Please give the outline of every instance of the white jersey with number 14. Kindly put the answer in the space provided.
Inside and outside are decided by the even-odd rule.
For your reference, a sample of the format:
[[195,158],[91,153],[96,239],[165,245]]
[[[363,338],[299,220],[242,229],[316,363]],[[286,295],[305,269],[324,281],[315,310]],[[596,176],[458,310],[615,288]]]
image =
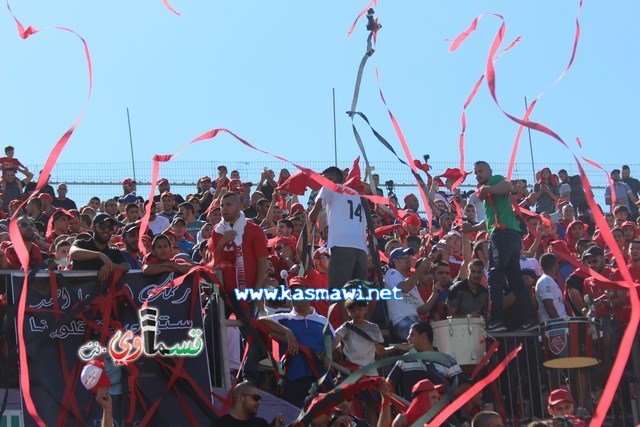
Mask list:
[[360,249],[366,252],[366,219],[361,199],[358,195],[350,195],[338,193],[323,187],[316,198],[316,202],[321,199],[324,207],[327,213],[327,218],[329,229],[329,234],[328,247],[347,247]]

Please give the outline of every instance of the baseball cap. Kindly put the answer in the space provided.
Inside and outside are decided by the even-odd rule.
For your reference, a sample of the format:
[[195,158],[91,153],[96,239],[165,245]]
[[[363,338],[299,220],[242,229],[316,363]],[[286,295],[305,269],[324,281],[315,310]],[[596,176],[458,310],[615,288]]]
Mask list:
[[429,379],[425,379],[418,382],[413,386],[412,391],[414,395],[422,392],[426,392],[434,390],[441,392],[446,388],[442,385],[436,385],[432,383]]
[[136,181],[130,178],[127,178],[123,180],[122,183],[123,186],[129,184],[136,184]]
[[600,247],[596,246],[593,246],[584,251],[582,255],[582,260],[587,260],[585,259],[593,257],[598,256],[604,256],[604,252]]
[[119,203],[133,203],[137,201],[137,196],[133,193],[130,193],[120,198],[118,200]]
[[389,258],[389,262],[392,262],[399,258],[411,256],[415,254],[415,250],[413,248],[409,247],[407,248],[397,248],[393,250],[390,254]]
[[199,182],[202,182],[207,181],[211,182],[211,178],[207,176],[206,176],[199,178]]
[[157,185],[159,186],[165,184],[169,183],[168,182],[168,179],[164,178],[161,178],[161,179],[157,181]]
[[421,221],[419,217],[414,214],[410,214],[412,215],[408,215],[404,218],[404,222],[408,225],[418,227],[421,225]]
[[548,403],[551,407],[561,402],[566,401],[572,403],[574,402],[573,398],[571,394],[568,390],[564,389],[554,389],[550,394],[548,399]]
[[53,198],[50,194],[46,193],[40,193],[38,196],[39,199],[41,200],[45,200],[45,199],[52,203],[53,199]]
[[218,171],[225,170],[226,172],[227,168],[225,165],[219,165],[217,168]]
[[329,255],[329,251],[328,250],[326,247],[319,247],[314,251],[313,258],[314,259],[321,257],[319,256],[325,255]]
[[99,213],[101,214],[96,215],[93,220],[93,225],[101,224],[109,221],[115,224],[116,221],[110,216],[108,214],[104,213]]
[[122,234],[125,235],[130,232],[136,229],[140,229],[140,223],[139,221],[135,221],[137,222],[130,223],[124,226]]
[[445,237],[449,237],[456,236],[461,238],[462,236],[460,232],[455,230],[450,230]]
[[171,223],[172,226],[176,224],[178,222],[182,222],[186,227],[186,222],[184,218],[180,216],[175,216]]
[[59,218],[63,216],[67,216],[69,218],[73,218],[73,215],[71,214],[67,211],[63,209],[56,209],[52,215],[52,221],[56,221]]
[[289,289],[293,290],[299,288],[308,288],[310,287],[310,283],[308,279],[306,277],[302,276],[294,276],[289,279],[288,285]]
[[291,204],[290,213],[292,215],[298,212],[304,212],[305,210],[302,204],[298,203],[294,203],[292,206]]
[[101,360],[94,359],[84,366],[81,372],[80,379],[84,387],[95,393],[101,388],[108,388],[110,385],[110,381],[104,364]]
[[167,191],[166,191],[162,193],[160,198],[169,197],[174,198],[174,196],[171,192]]
[[239,179],[233,179],[229,181],[228,187],[231,191],[235,192],[236,191],[241,191],[246,193],[247,190]]
[[408,200],[412,199],[413,198],[417,199],[417,197],[412,193],[409,194],[404,197],[404,203],[406,204]]

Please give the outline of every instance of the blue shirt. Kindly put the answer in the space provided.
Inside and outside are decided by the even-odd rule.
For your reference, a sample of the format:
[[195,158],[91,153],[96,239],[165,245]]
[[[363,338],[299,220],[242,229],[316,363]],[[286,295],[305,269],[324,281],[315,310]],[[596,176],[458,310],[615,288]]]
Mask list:
[[[323,330],[328,321],[327,318],[316,313],[315,309],[311,308],[312,312],[305,317],[297,313],[295,309],[288,313],[280,313],[266,317],[277,322],[291,330],[298,343],[308,347],[312,353],[326,352],[325,346],[323,340]],[[286,381],[293,381],[305,377],[314,377],[314,374],[306,360],[306,356],[300,351],[296,356],[288,356],[289,360],[286,367],[285,374]],[[316,369],[321,375],[325,372],[324,367],[317,363]],[[281,344],[280,351],[282,355],[286,352],[286,344]],[[332,340],[334,336],[334,329],[329,324]]]

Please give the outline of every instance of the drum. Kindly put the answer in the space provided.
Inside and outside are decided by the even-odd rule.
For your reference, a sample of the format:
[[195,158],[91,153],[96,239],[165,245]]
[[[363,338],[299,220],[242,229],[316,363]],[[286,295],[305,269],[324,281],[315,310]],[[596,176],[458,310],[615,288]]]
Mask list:
[[445,320],[433,322],[431,323],[434,333],[434,341],[433,345],[441,352],[451,355],[456,360],[459,365],[477,365],[486,352],[484,319],[481,317],[474,317],[468,316],[465,318],[455,318],[449,317]]
[[541,324],[540,328],[542,345],[543,365],[549,368],[581,368],[593,366],[600,363],[598,358],[599,352],[600,325],[583,317],[553,319]]

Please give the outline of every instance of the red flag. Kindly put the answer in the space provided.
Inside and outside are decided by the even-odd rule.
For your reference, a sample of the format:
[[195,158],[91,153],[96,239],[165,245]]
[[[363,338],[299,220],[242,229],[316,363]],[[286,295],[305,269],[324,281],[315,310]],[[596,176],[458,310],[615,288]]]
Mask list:
[[304,195],[306,191],[307,187],[309,187],[313,190],[318,190],[323,186],[318,183],[312,178],[304,174],[301,170],[292,175],[276,189],[279,190],[298,195]]
[[353,165],[348,175],[344,185],[357,191],[360,193],[364,193],[364,185],[361,180],[360,173],[360,168],[359,163],[360,159],[359,155],[354,161]]

